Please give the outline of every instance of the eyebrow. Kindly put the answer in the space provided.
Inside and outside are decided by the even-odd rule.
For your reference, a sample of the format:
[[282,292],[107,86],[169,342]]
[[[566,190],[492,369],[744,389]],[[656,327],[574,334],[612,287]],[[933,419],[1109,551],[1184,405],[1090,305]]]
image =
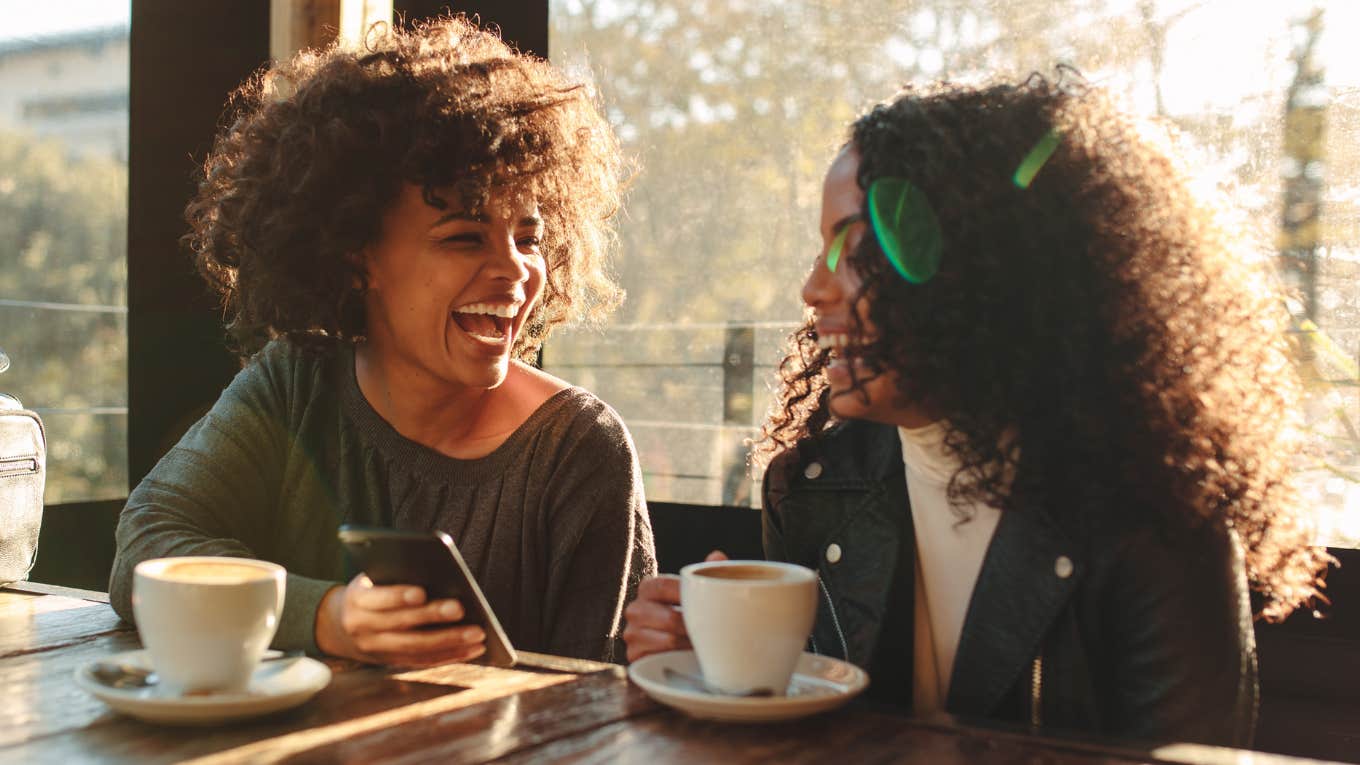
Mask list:
[[859,213],[852,213],[841,218],[832,224],[830,231],[832,239],[843,229],[854,223],[862,221],[864,217]]
[[[461,211],[446,214],[437,219],[429,228],[433,228],[455,220],[469,221],[481,224],[489,223],[489,218],[483,214],[469,214]],[[515,228],[537,227],[542,224],[542,219],[536,216],[531,215],[521,218]]]

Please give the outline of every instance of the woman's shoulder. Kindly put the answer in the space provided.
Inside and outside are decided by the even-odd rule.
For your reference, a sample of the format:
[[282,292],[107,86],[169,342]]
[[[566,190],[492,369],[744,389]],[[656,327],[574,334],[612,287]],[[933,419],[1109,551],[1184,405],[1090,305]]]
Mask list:
[[555,394],[544,407],[551,409],[549,426],[560,434],[562,438],[584,446],[607,448],[614,451],[624,448],[631,453],[633,449],[632,438],[621,416],[606,402],[586,389],[569,385]]
[[803,438],[793,447],[782,451],[771,460],[767,474],[784,481],[789,481],[794,476],[807,472],[814,462],[820,467],[813,470],[819,477],[828,474],[838,477],[870,478],[900,464],[900,443],[894,426],[869,421],[849,420],[837,424],[820,434]]
[[503,386],[510,395],[520,423],[511,440],[515,446],[534,441],[554,444],[553,453],[561,454],[568,452],[589,454],[594,451],[602,456],[633,453],[633,442],[621,417],[612,407],[591,392],[526,364],[515,361]]
[[239,398],[264,399],[291,404],[302,401],[309,401],[319,395],[336,389],[334,373],[346,350],[339,342],[325,340],[314,343],[302,343],[286,338],[276,338],[245,360],[227,394]]
[[273,339],[247,359],[243,367],[243,372],[254,369],[271,376],[292,375],[299,371],[309,372],[334,365],[345,352],[345,344],[332,338],[320,337],[313,339],[300,340],[284,336]]
[[586,389],[574,385],[547,372],[522,363],[516,363],[512,368],[513,382],[517,390],[516,395],[525,411],[543,417],[547,422],[569,430],[585,433],[626,434],[626,428],[619,414],[605,402]]

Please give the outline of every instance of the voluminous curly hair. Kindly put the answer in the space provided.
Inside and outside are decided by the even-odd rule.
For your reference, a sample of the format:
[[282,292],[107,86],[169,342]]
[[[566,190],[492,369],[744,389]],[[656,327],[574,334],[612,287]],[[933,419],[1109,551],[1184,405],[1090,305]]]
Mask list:
[[251,78],[232,95],[226,123],[204,165],[198,192],[185,211],[191,230],[185,237],[201,274],[220,297],[231,334],[245,356],[277,336],[305,343],[327,337],[352,341],[364,335],[362,251],[381,237],[382,218],[405,184],[419,185],[428,204],[478,209],[495,189],[510,187],[535,197],[544,223],[545,291],[513,349],[519,358],[530,358],[552,327],[566,320],[599,316],[616,304],[620,293],[605,270],[605,256],[614,236],[609,222],[619,206],[622,165],[617,139],[602,116],[594,91],[540,59],[515,52],[497,37],[457,16],[423,24],[410,31],[378,25],[361,45],[304,52]]
[[[1283,302],[1258,260],[1220,226],[1218,211],[1193,195],[1164,130],[1130,118],[1094,87],[1061,86],[1036,75],[1020,85],[914,87],[856,120],[849,141],[860,156],[858,185],[865,190],[880,176],[906,177],[928,197],[942,229],[944,248],[939,274],[920,286],[898,277],[872,235],[843,259],[863,277],[875,339],[850,350],[872,370],[896,372],[899,402],[913,402],[946,421],[945,445],[963,464],[950,485],[951,499],[980,501],[1007,511],[1035,508],[1076,529],[1104,510],[1172,531],[1211,523],[1235,530],[1243,543],[1247,573],[1262,597],[1261,615],[1274,620],[1318,596],[1329,557],[1311,541],[1292,479],[1299,453],[1298,380],[1292,365]],[[815,448],[816,438],[834,423],[822,371],[827,362],[810,323],[791,338],[774,409],[755,450],[757,463],[790,448]],[[1062,141],[1027,190],[1012,180],[1018,164],[1051,129]]]

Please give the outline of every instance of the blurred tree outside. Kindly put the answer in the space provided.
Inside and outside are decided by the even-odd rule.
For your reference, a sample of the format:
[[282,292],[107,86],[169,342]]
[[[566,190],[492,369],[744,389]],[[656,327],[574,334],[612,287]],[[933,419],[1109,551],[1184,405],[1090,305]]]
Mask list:
[[0,378],[0,390],[15,395],[44,419],[49,445],[46,503],[126,496],[126,269],[127,165],[116,159],[74,155],[60,143],[3,130],[0,134],[0,245],[5,249],[0,264],[0,342],[13,364]]
[[[1305,401],[1311,448],[1303,467],[1306,489],[1319,509],[1320,535],[1353,546],[1360,544],[1360,525],[1354,520],[1360,513],[1360,408],[1360,367],[1356,365],[1357,315],[1357,252],[1328,246],[1335,242],[1357,242],[1354,204],[1349,211],[1328,208],[1326,182],[1330,165],[1341,169],[1342,189],[1355,198],[1356,176],[1345,171],[1356,167],[1353,142],[1336,147],[1342,161],[1329,153],[1327,124],[1333,110],[1317,48],[1325,26],[1322,8],[1317,8],[1295,22],[1296,43],[1290,57],[1295,69],[1286,94],[1283,118],[1282,207],[1278,240],[1282,275],[1298,295],[1292,309],[1299,338],[1300,372],[1306,387]],[[1354,136],[1354,99],[1341,99],[1337,115],[1351,122],[1349,135]]]
[[[751,434],[754,422],[738,432],[723,422],[723,332],[734,325],[756,326],[756,420],[769,400],[770,367],[778,361],[780,339],[802,316],[797,287],[819,246],[816,228],[822,174],[855,115],[908,81],[1057,75],[1057,64],[1068,64],[1144,112],[1164,116],[1179,127],[1203,177],[1228,195],[1260,259],[1274,259],[1283,212],[1284,116],[1304,34],[1295,22],[1328,3],[1241,4],[1228,0],[644,0],[552,0],[550,18],[554,61],[591,75],[626,148],[639,164],[623,216],[618,274],[629,298],[607,329],[556,334],[544,351],[546,367],[599,393],[623,414],[638,441],[650,499],[718,504],[750,504],[757,494],[726,479],[740,464],[739,436]],[[1320,190],[1316,284],[1319,323],[1349,360],[1360,354],[1360,228],[1355,205],[1360,187],[1360,103],[1352,86],[1323,86],[1328,129],[1318,138],[1328,183]],[[1329,530],[1360,543],[1359,505]],[[1319,492],[1319,503],[1360,503],[1360,491]],[[1345,410],[1352,424],[1360,413],[1360,388],[1348,388]],[[1357,473],[1356,457],[1341,455]]]

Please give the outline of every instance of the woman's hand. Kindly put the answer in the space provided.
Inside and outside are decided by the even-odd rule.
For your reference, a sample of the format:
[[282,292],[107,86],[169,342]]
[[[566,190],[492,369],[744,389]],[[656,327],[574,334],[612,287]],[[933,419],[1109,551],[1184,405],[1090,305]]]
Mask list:
[[465,615],[461,603],[452,599],[427,602],[423,588],[405,585],[377,586],[361,573],[346,586],[332,588],[324,597],[317,614],[315,633],[317,645],[323,653],[371,663],[408,667],[420,667],[474,659],[485,652],[485,633],[479,625],[456,626]]
[[[632,662],[653,653],[691,648],[680,609],[680,579],[674,575],[662,575],[645,579],[639,585],[637,598],[625,608],[626,628],[622,634],[627,646],[627,660]],[[705,561],[727,560],[727,556],[720,551],[712,551]]]

